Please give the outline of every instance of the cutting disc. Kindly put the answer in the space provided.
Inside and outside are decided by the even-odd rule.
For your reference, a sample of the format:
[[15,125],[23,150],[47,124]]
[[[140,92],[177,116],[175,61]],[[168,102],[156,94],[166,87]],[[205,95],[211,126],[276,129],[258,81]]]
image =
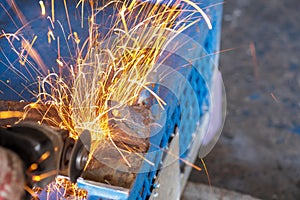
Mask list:
[[70,179],[72,182],[76,182],[77,178],[81,175],[85,167],[88,160],[88,156],[90,151],[91,141],[90,131],[84,130],[75,144],[72,151],[69,164],[69,175]]

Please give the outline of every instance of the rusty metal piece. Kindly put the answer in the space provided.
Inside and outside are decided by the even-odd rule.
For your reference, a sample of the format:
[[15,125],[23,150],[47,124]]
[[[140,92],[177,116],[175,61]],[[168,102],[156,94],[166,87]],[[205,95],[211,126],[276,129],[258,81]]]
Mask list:
[[108,139],[100,143],[93,155],[93,157],[88,165],[86,170],[83,174],[83,178],[94,181],[122,187],[126,188],[130,188],[134,181],[137,173],[138,173],[144,160],[144,155],[147,151],[149,147],[150,123],[151,121],[150,116],[150,112],[147,108],[138,106],[127,106],[120,109],[113,109],[109,114],[109,126],[111,134],[111,140]]
[[53,126],[57,126],[56,125],[52,123],[48,120],[48,121],[44,119],[44,116],[46,112],[48,118],[54,117],[58,122],[60,121],[58,117],[57,111],[55,109],[45,105],[40,104],[36,104],[36,108],[28,109],[25,114],[25,107],[29,105],[31,103],[27,102],[7,101],[0,100],[0,126],[9,126],[14,124],[18,122],[23,117],[21,116],[14,116],[14,115],[6,117],[1,117],[1,112],[4,111],[14,111],[23,114],[24,119],[21,121],[28,121],[41,122],[41,121],[45,124]]
[[[99,145],[82,176],[86,179],[122,187],[129,188],[135,180],[136,174],[139,170],[144,159],[144,153],[146,153],[149,147],[149,141],[151,117],[149,109],[142,106],[126,106],[125,109],[113,109],[109,114],[109,126],[111,133],[111,140],[108,138]],[[25,121],[41,121],[46,111],[51,114],[54,118],[59,119],[56,111],[44,105],[39,105],[39,109],[32,109],[27,113]],[[0,101],[0,111],[5,111],[7,110],[24,112],[24,108],[29,103],[8,101]],[[19,118],[8,118],[6,119],[0,119],[0,126],[12,125],[17,122],[18,122]]]
[[[119,153],[115,146],[108,142],[106,142],[99,146],[93,158],[88,165],[86,170],[82,176],[84,179],[91,180],[98,182],[126,188],[130,188],[135,179],[137,173],[143,161],[142,157],[136,155],[132,153],[129,153],[122,151],[124,157]],[[130,165],[129,167],[128,162]]]
[[113,142],[115,143],[117,147],[126,151],[132,151],[138,153],[145,153],[147,150],[149,145],[150,129],[151,122],[152,122],[150,110],[145,107],[136,105],[132,106],[125,106],[118,108],[115,102],[110,102],[112,109],[108,114],[109,119],[108,123]]

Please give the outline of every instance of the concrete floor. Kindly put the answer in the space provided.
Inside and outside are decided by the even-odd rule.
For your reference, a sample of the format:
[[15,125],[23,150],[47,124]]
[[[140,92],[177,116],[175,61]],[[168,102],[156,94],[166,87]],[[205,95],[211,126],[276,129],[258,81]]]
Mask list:
[[232,191],[231,191],[224,189],[219,188],[206,185],[205,184],[188,182],[184,191],[182,195],[181,200],[262,200],[260,199],[254,198],[248,195],[246,195]]
[[[214,149],[205,159],[212,185],[250,194],[258,198],[276,200],[295,200],[300,199],[300,94],[300,55],[300,17],[299,12],[300,0],[274,0],[270,1],[254,0],[231,0],[224,3],[224,10],[222,40],[221,49],[235,48],[237,49],[221,54],[220,59],[220,68],[223,74],[227,94],[228,112],[226,122],[220,139]],[[189,181],[207,183],[207,176],[203,173],[193,171]],[[257,62],[255,60],[254,52],[256,52]]]

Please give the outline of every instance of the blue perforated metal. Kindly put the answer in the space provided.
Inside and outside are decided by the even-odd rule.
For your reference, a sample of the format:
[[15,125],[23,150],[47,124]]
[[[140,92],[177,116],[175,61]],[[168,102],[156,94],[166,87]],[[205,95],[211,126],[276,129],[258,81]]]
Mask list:
[[[191,63],[191,68],[175,68],[179,65],[189,61],[185,60],[178,55],[170,58],[172,63],[176,66],[173,67],[179,72],[186,77],[191,87],[187,87],[183,89],[182,94],[179,99],[170,91],[162,86],[157,91],[167,103],[166,109],[167,115],[167,120],[166,125],[162,131],[157,135],[150,139],[151,145],[149,152],[155,151],[157,154],[151,154],[152,158],[146,156],[146,158],[154,162],[156,166],[152,167],[146,162],[144,164],[141,171],[144,171],[147,167],[151,172],[139,174],[136,179],[135,183],[132,188],[129,199],[148,199],[154,186],[154,179],[158,172],[160,163],[165,150],[161,150],[167,147],[171,137],[172,133],[174,133],[175,127],[178,127],[180,135],[180,157],[185,158],[189,153],[189,148],[192,143],[193,137],[197,137],[195,132],[197,124],[195,123],[191,123],[192,119],[199,119],[201,123],[201,118],[204,113],[208,111],[210,100],[209,91],[215,67],[218,61],[218,57],[217,53],[219,50],[221,25],[222,5],[218,4],[221,1],[211,0],[207,0],[199,2],[202,8],[209,8],[206,10],[212,22],[213,28],[212,30],[207,30],[206,24],[202,21],[197,24],[195,28],[187,31],[184,33],[199,43],[199,46],[204,48],[195,49],[193,53],[200,58]],[[192,112],[196,105],[199,107],[199,112]],[[204,30],[199,32],[196,31],[197,26]],[[191,98],[191,95],[196,95],[197,98]],[[186,109],[189,107],[193,109]],[[158,144],[160,148],[157,147]]]

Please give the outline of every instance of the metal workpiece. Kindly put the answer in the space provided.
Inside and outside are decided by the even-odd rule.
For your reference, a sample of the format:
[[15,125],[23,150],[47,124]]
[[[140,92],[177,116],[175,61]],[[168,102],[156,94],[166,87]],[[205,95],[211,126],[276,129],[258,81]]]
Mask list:
[[82,179],[105,184],[109,184],[117,187],[121,187],[127,189],[131,188],[135,180],[138,173],[140,172],[142,164],[145,161],[144,156],[147,152],[150,144],[149,143],[151,118],[149,109],[143,106],[133,105],[135,106],[129,106],[117,107],[117,102],[110,102],[111,109],[108,113],[109,119],[108,126],[111,136],[111,140],[108,139],[99,141],[97,146],[95,147],[95,151],[90,155],[90,159],[82,175]]

